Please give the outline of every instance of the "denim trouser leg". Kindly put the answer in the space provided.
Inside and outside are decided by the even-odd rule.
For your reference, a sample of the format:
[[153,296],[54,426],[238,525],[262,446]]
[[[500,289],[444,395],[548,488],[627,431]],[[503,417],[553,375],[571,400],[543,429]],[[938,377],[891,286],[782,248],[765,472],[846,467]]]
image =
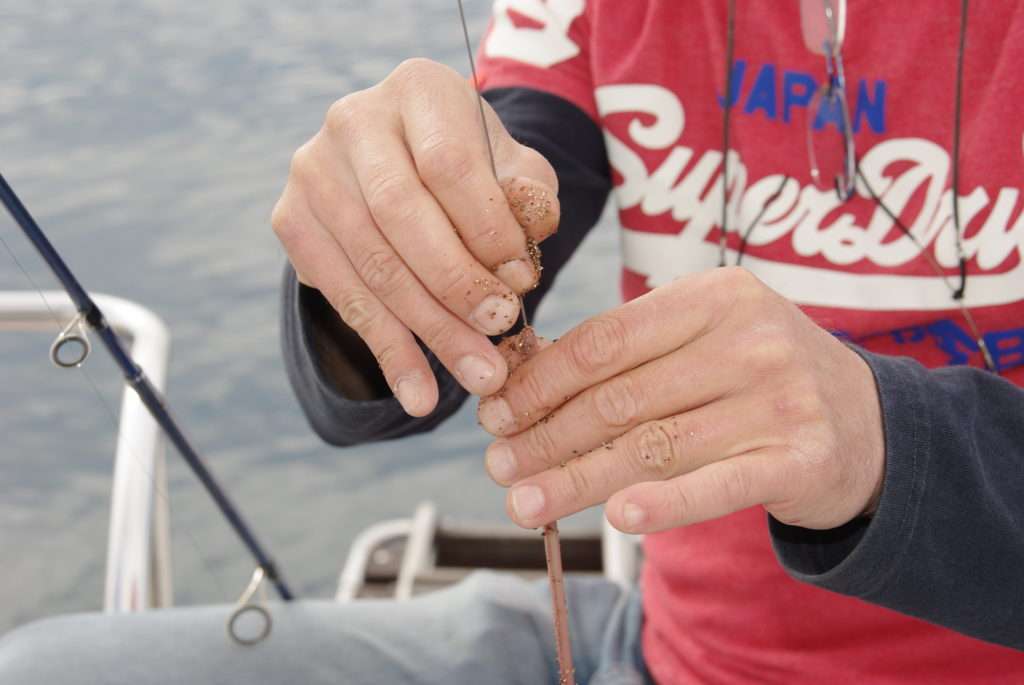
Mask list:
[[[184,608],[123,615],[82,614],[45,620],[17,629],[0,640],[0,684],[43,683],[50,685],[177,685],[187,683],[214,685],[253,685],[267,683],[298,683],[309,685],[380,683],[391,685],[527,684],[558,683],[550,602],[545,582],[526,582],[512,575],[478,572],[456,586],[404,602],[368,600],[343,605],[319,600],[270,605],[274,628],[268,640],[251,647],[240,647],[229,640],[224,626],[231,607]],[[646,682],[639,646],[641,615],[638,595],[599,578],[569,578],[567,588],[577,681],[605,685],[632,685]]]

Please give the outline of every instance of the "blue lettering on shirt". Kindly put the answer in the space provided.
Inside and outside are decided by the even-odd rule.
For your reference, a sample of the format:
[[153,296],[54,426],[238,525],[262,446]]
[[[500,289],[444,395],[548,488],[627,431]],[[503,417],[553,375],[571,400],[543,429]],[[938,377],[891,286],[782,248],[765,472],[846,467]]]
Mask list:
[[[952,320],[940,320],[929,324],[893,330],[889,334],[893,341],[900,345],[920,343],[930,338],[937,347],[946,354],[948,365],[965,365],[975,356],[980,362],[980,352],[978,343],[967,329]],[[1024,364],[1024,327],[998,331],[991,331],[983,333],[982,337],[998,371],[1004,371]]]
[[[744,60],[736,60],[732,67],[729,107],[740,105],[739,113],[750,116],[761,116],[770,121],[792,122],[794,108],[809,108],[819,86],[819,80],[809,73],[791,70],[784,70],[780,87],[777,64],[769,63],[761,65],[745,90],[748,63]],[[857,133],[866,125],[873,133],[883,134],[886,130],[886,113],[887,83],[883,80],[860,79],[854,91],[848,84],[847,95],[853,133]],[[815,117],[813,127],[818,130],[830,125],[837,130],[842,131],[842,115],[838,99],[821,99],[821,108],[810,114]],[[726,106],[725,98],[720,93],[716,97],[720,107]]]
[[775,65],[765,64],[759,72],[743,109],[745,114],[751,114],[760,109],[764,111],[767,118],[772,120],[776,119],[776,76]]
[[1024,328],[986,333],[983,338],[996,366],[999,371],[1024,364]]
[[978,343],[963,329],[951,320],[941,320],[927,325],[927,331],[935,340],[939,348],[949,356],[949,365],[962,365],[968,362],[971,354],[979,351]]
[[863,79],[858,82],[856,105],[853,121],[853,132],[857,132],[861,129],[862,120],[866,119],[871,129],[876,133],[883,133],[885,129],[885,107],[886,85],[885,81],[874,81],[874,97],[869,95],[867,82]]
[[791,120],[791,111],[794,106],[806,108],[812,99],[817,88],[817,83],[809,74],[786,70],[783,77],[783,91],[782,120],[787,123]]
[[923,341],[926,334],[924,326],[913,326],[894,330],[890,333],[894,341],[898,344],[903,344]]
[[[735,106],[739,98],[739,95],[746,69],[746,62],[743,60],[737,60],[733,66],[732,73],[731,93],[729,99],[729,107]],[[719,94],[717,97],[720,107],[725,107],[725,99]]]

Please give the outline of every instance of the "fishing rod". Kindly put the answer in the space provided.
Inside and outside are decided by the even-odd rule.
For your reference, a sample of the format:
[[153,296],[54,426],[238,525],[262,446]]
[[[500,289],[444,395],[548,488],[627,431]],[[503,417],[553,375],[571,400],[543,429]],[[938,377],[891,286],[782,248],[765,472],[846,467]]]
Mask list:
[[[88,354],[89,345],[81,329],[83,322],[96,333],[121,371],[127,384],[136,392],[152,417],[157,422],[196,476],[258,564],[254,578],[266,578],[275,588],[281,599],[288,601],[294,597],[273,560],[266,552],[240,514],[171,415],[164,399],[124,347],[117,335],[108,324],[101,310],[79,282],[5,178],[0,173],[0,200],[62,285],[79,314],[61,333],[51,350],[51,356],[56,364],[63,367],[79,366]],[[80,348],[79,356],[71,359],[60,356],[61,351],[68,343],[76,343]]]

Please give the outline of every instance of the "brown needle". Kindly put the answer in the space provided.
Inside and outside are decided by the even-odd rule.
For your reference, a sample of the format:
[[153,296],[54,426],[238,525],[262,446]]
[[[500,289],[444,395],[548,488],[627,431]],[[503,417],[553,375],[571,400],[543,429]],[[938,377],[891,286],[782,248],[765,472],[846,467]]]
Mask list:
[[559,666],[559,685],[575,685],[567,607],[558,528],[556,521],[544,526],[543,533],[548,575],[553,607],[556,650]]
[[[559,685],[575,685],[568,616],[558,528],[555,521],[544,526],[543,534],[548,575],[552,599],[557,658],[559,665]],[[472,48],[465,16],[462,0],[457,0],[458,9],[474,87],[477,97],[483,134],[495,180],[497,181],[497,174],[485,112],[484,103],[480,91]],[[524,333],[529,329],[525,305],[520,295],[521,313]]]

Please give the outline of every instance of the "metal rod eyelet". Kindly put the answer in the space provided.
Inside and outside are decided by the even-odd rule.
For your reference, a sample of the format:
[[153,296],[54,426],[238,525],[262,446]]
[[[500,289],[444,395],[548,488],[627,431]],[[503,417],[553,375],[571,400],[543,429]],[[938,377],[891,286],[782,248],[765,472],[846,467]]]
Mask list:
[[[234,642],[242,646],[252,646],[262,641],[270,634],[272,626],[272,620],[268,611],[262,606],[254,604],[248,604],[237,607],[232,613],[229,619],[227,629],[229,635]],[[243,634],[239,631],[237,624],[238,620],[247,614],[254,614],[261,623],[261,627],[257,633],[251,636]]]
[[51,345],[49,353],[52,363],[61,368],[73,368],[81,366],[91,353],[91,346],[86,331],[82,314],[77,314],[61,331]]
[[[242,646],[251,646],[259,643],[268,637],[272,629],[272,618],[266,607],[266,588],[262,584],[266,574],[263,567],[257,567],[254,571],[249,583],[243,592],[229,618],[226,626],[229,637],[236,643]],[[259,629],[253,634],[242,633],[239,628],[238,621],[247,614],[261,622]],[[258,603],[251,602],[257,590],[261,591]]]

